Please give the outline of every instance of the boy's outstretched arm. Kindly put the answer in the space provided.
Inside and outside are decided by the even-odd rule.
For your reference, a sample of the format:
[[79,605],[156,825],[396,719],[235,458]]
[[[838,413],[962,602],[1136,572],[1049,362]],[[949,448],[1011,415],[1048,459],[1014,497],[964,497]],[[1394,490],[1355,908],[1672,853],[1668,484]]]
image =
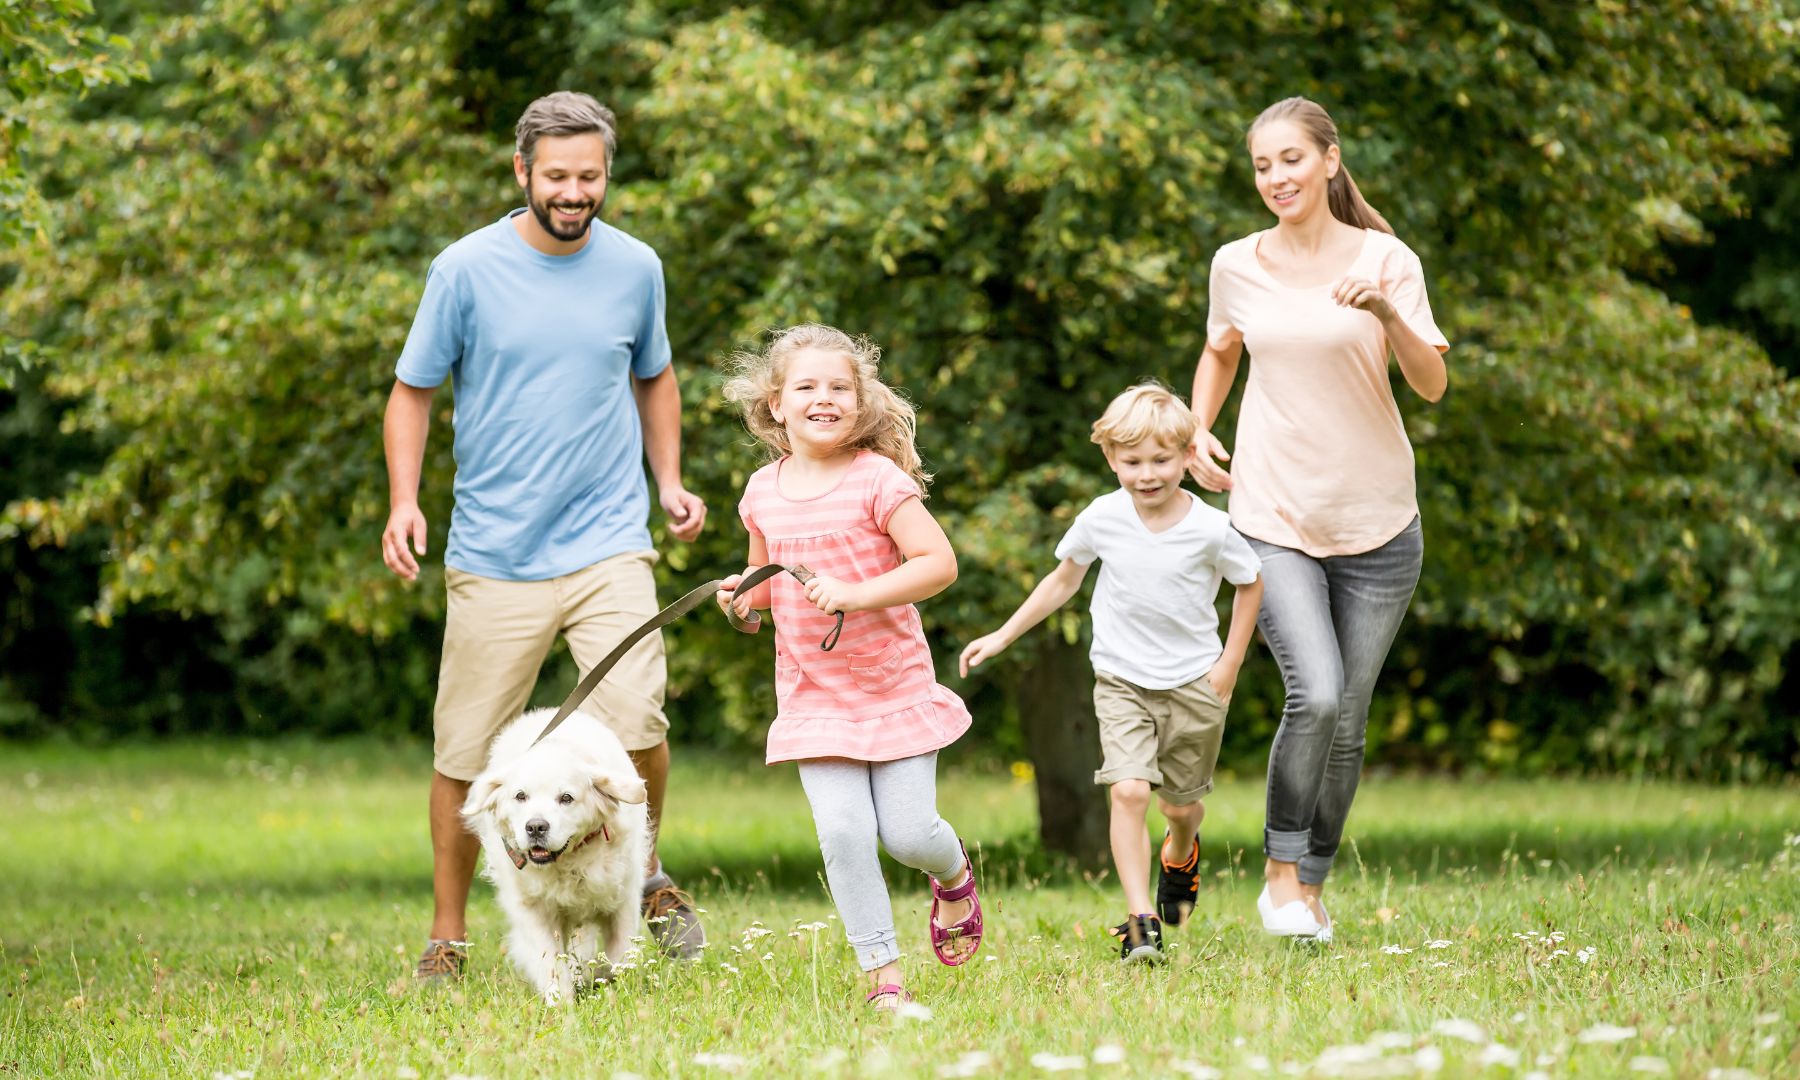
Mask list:
[[1260,574],[1252,583],[1234,587],[1230,628],[1221,655],[1207,675],[1222,701],[1229,701],[1251,641],[1263,594],[1263,581]]
[[959,664],[960,675],[967,677],[970,669],[1003,651],[1018,638],[1068,601],[1079,589],[1091,565],[1078,564],[1071,559],[1065,559],[1041,580],[1030,595],[1001,628],[969,643],[962,652]]

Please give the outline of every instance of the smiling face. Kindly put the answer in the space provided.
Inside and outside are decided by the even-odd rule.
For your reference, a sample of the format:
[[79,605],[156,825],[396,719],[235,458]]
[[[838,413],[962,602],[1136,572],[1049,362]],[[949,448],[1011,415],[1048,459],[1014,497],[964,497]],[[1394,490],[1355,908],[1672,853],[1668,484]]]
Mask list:
[[1340,148],[1331,146],[1321,150],[1317,142],[1297,123],[1283,119],[1262,123],[1252,131],[1249,141],[1257,188],[1266,206],[1284,223],[1293,224],[1310,219],[1316,213],[1329,213],[1327,197],[1329,182],[1339,169]]
[[1106,457],[1124,489],[1129,492],[1141,516],[1149,517],[1166,510],[1181,493],[1180,482],[1185,470],[1187,448],[1171,446],[1154,439],[1146,439],[1141,442],[1107,448]]
[[787,359],[782,388],[769,401],[774,420],[785,428],[791,449],[817,454],[837,449],[850,437],[858,416],[858,399],[856,377],[850,357],[841,352],[808,348],[796,352]]
[[537,140],[532,167],[527,171],[522,156],[515,154],[515,176],[524,190],[532,216],[547,236],[559,244],[577,244],[586,237],[590,224],[603,205],[607,188],[606,153],[604,138],[598,132],[566,136],[545,135]]

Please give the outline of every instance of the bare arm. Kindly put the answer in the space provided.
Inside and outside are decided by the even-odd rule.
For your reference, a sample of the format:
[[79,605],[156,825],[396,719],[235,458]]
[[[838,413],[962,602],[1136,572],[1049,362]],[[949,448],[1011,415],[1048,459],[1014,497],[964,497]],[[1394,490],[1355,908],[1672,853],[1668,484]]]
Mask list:
[[670,533],[681,541],[691,541],[697,537],[705,521],[706,509],[699,497],[687,491],[682,484],[680,450],[681,403],[678,385],[672,364],[648,379],[633,379],[633,393],[642,424],[646,459],[657,486],[659,503],[670,518]]
[[384,445],[390,488],[390,515],[382,536],[383,562],[396,574],[409,581],[416,580],[419,569],[414,552],[419,556],[426,554],[427,536],[426,521],[417,504],[423,457],[428,435],[431,403],[437,388],[414,387],[396,379],[385,411],[383,430]]
[[888,519],[886,530],[906,561],[894,569],[871,579],[852,583],[821,575],[806,585],[806,598],[827,613],[885,608],[922,601],[942,591],[955,581],[958,573],[955,554],[945,533],[919,499],[915,497],[904,500]]
[[1262,598],[1264,586],[1260,575],[1252,583],[1235,587],[1230,626],[1221,655],[1207,675],[1220,699],[1228,701],[1232,694],[1242,664],[1247,656]]
[[1410,387],[1423,398],[1434,403],[1441,399],[1447,388],[1447,369],[1440,348],[1423,340],[1399,314],[1378,284],[1365,278],[1346,278],[1333,287],[1333,298],[1340,304],[1369,312],[1380,321],[1405,379]]
[[1196,434],[1189,471],[1199,485],[1209,491],[1229,490],[1232,485],[1230,474],[1217,463],[1231,457],[1211,430],[1236,377],[1243,350],[1241,339],[1223,348],[1208,342],[1197,364],[1190,406],[1201,423],[1202,431]]
[[1078,564],[1071,559],[1063,559],[1058,566],[1043,578],[1017,610],[999,629],[968,644],[960,655],[959,668],[961,675],[967,677],[969,670],[1003,651],[1020,637],[1068,602],[1079,589],[1091,565]]

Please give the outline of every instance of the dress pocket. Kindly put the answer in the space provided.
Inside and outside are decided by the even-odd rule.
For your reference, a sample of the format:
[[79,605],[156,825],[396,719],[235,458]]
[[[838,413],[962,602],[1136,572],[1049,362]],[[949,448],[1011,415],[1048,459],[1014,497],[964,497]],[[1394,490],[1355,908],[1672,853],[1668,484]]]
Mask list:
[[898,685],[905,671],[905,659],[897,643],[891,641],[884,646],[870,653],[852,654],[848,657],[848,668],[854,682],[865,693],[877,695],[889,692]]

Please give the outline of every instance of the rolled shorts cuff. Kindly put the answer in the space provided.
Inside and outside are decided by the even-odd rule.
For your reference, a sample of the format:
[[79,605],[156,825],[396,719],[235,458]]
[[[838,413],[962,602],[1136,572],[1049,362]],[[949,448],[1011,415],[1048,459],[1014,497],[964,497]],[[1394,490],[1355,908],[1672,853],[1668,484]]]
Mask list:
[[1135,765],[1123,765],[1099,769],[1094,775],[1094,781],[1097,785],[1108,786],[1127,780],[1143,780],[1150,784],[1153,789],[1159,789],[1162,782],[1162,775],[1159,770]]
[[1214,784],[1210,779],[1204,783],[1194,788],[1182,791],[1174,791],[1166,789],[1159,789],[1156,794],[1160,800],[1170,805],[1183,806],[1191,805],[1200,801],[1213,790]]
[[1328,877],[1333,865],[1335,856],[1323,856],[1309,852],[1298,860],[1297,876],[1301,883],[1308,885],[1322,885]]
[[1310,838],[1310,831],[1282,832],[1265,829],[1265,854],[1267,858],[1280,862],[1299,863],[1309,854]]

